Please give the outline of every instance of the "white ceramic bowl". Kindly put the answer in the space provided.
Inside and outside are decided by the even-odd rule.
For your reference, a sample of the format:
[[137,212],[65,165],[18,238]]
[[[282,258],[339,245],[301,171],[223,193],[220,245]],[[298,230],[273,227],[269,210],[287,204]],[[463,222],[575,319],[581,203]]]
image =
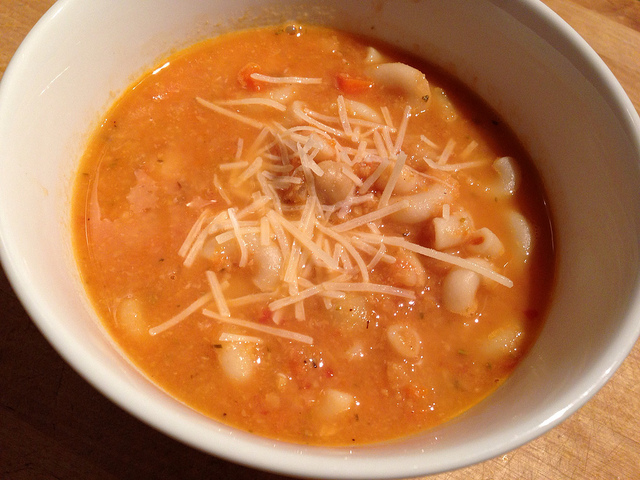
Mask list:
[[[543,4],[526,0],[403,0],[375,2],[333,0],[306,9],[303,1],[284,7],[274,0],[199,0],[142,2],[133,0],[64,0],[55,5],[26,38],[5,74],[0,91],[0,226],[2,263],[16,291],[43,334],[73,367],[109,398],[144,421],[198,449],[254,467],[298,476],[332,478],[380,478],[418,476],[460,467],[508,452],[548,430],[582,406],[607,380],[629,352],[640,333],[639,249],[640,241],[640,124],[637,114],[616,80],[586,43]],[[289,17],[321,22],[384,39],[441,65],[481,95],[511,124],[535,159],[548,191],[554,219],[558,257],[557,286],[548,321],[537,344],[509,381],[492,396],[453,422],[406,440],[357,448],[325,448],[298,446],[260,438],[206,419],[161,392],[126,362],[101,328],[81,287],[71,251],[69,228],[70,185],[87,137],[114,97],[170,50],[231,28],[283,21]]]

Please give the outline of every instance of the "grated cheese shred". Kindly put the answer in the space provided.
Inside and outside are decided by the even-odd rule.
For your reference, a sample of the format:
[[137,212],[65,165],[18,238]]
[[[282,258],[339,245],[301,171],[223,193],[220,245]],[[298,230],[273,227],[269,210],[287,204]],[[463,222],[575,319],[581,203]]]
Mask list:
[[249,76],[254,80],[267,83],[280,84],[303,84],[316,85],[322,83],[322,78],[315,78],[291,76],[277,77],[273,76],[269,76],[257,73],[253,73]]
[[[450,138],[435,161],[424,155],[425,167],[409,166],[403,148],[412,111],[409,105],[404,106],[397,130],[389,108],[384,106],[368,120],[357,118],[348,106],[351,101],[338,94],[336,101],[338,117],[311,110],[297,99],[288,105],[268,98],[256,97],[217,101],[209,101],[196,96],[197,103],[214,112],[260,130],[247,149],[243,138],[238,138],[233,160],[218,165],[213,177],[213,185],[224,202],[231,206],[231,197],[242,198],[243,192],[225,189],[230,183],[236,186],[253,182],[257,189],[241,209],[227,208],[216,214],[209,208],[204,209],[187,234],[178,251],[185,267],[191,267],[200,255],[208,238],[213,236],[220,245],[236,240],[240,254],[238,268],[248,267],[253,260],[255,244],[264,247],[276,245],[282,259],[281,286],[274,291],[254,293],[228,299],[223,291],[228,282],[221,283],[214,270],[206,270],[209,291],[175,316],[149,330],[152,336],[170,329],[197,312],[224,323],[302,343],[313,344],[312,337],[278,327],[290,314],[299,321],[306,321],[305,302],[316,296],[326,308],[331,308],[333,299],[345,298],[347,291],[416,299],[416,291],[371,281],[370,273],[381,263],[391,265],[395,263],[394,249],[404,249],[449,264],[472,270],[506,287],[512,287],[512,281],[480,263],[419,245],[401,237],[385,234],[382,220],[410,206],[409,199],[394,199],[394,190],[405,168],[425,182],[447,183],[441,177],[424,173],[426,167],[442,171],[455,171],[485,165],[482,161],[449,162],[457,143]],[[315,178],[325,174],[316,157],[324,159],[329,153],[340,166],[340,173],[354,185],[345,198],[330,205],[322,205],[316,191]],[[265,107],[281,112],[289,110],[300,123],[289,128],[278,122],[268,124],[241,113],[254,111],[255,107]],[[266,304],[271,314],[272,326],[234,317],[231,310],[243,306]],[[320,78],[295,76],[275,77],[254,73],[250,77],[260,83],[318,85],[324,81]],[[262,337],[224,332],[218,337],[221,342],[262,343]],[[473,138],[459,156],[463,159],[468,158],[478,145]],[[302,192],[304,203],[292,203],[286,198],[293,192]],[[436,151],[439,146],[424,135],[420,135],[420,141]],[[391,172],[381,191],[376,186],[391,164]],[[442,205],[442,218],[450,218],[451,204]],[[322,271],[320,284],[313,283],[314,274]],[[214,303],[218,313],[206,307]],[[247,107],[238,111],[226,107]],[[363,210],[357,215],[352,215],[354,209]]]
[[213,299],[212,292],[208,292],[202,296],[182,311],[173,317],[159,325],[150,329],[149,334],[153,336],[163,332],[175,326],[203,307]]
[[219,106],[213,103],[207,101],[199,97],[196,97],[196,101],[203,106],[215,112],[236,120],[240,122],[256,128],[264,128],[264,123],[253,119],[232,111]]
[[224,294],[215,272],[208,270],[206,273],[207,279],[215,302],[217,307],[220,314],[226,316],[230,316],[230,311],[227,304]]
[[307,335],[283,329],[248,321],[246,320],[233,317],[226,317],[207,309],[203,309],[202,314],[210,318],[226,323],[265,333],[283,338],[294,341],[298,341],[304,343],[312,345],[313,343],[313,338]]
[[205,208],[190,230],[185,239],[183,243],[178,251],[178,255],[185,257],[191,248],[195,240],[202,230],[204,222],[211,217],[212,214],[210,210],[206,209]]
[[258,97],[256,98],[247,98],[234,100],[220,101],[217,102],[218,105],[226,105],[230,106],[245,105],[258,105],[270,107],[275,109],[279,111],[286,111],[286,106],[281,103],[271,99]]
[[259,344],[263,342],[263,339],[259,337],[246,335],[234,334],[232,333],[222,332],[218,338],[218,341],[222,342],[243,343],[252,343]]
[[407,157],[405,153],[401,152],[397,158],[394,167],[390,176],[383,191],[378,204],[378,208],[383,208],[387,206],[392,193],[395,187],[397,182],[401,175]]
[[233,228],[233,231],[237,239],[241,254],[239,264],[240,268],[246,266],[248,262],[248,251],[247,246],[243,237],[240,232],[240,227],[233,208],[228,208],[227,212]]

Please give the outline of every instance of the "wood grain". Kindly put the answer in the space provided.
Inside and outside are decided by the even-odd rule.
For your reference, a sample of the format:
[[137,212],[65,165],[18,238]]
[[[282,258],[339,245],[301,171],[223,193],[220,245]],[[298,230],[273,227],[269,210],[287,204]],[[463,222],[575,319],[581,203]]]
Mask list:
[[[186,447],[132,418],[98,393],[61,360],[36,329],[14,294],[4,275],[0,274],[0,479],[12,480],[33,479],[131,479],[164,478],[194,479],[209,478],[274,480],[280,477],[229,463]],[[639,342],[609,383],[584,407],[564,423],[532,442],[501,457],[458,471],[427,477],[431,480],[528,479],[565,479],[582,480],[605,479],[640,479],[640,346]],[[640,110],[640,0],[544,0],[554,10],[588,41],[618,78],[636,107]],[[28,31],[52,4],[53,0],[1,0],[0,5],[0,76]]]

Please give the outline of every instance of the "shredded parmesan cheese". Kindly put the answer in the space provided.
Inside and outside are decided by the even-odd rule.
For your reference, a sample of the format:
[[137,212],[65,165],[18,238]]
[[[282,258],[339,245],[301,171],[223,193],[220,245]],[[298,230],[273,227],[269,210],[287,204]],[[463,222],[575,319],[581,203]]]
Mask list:
[[241,169],[245,168],[250,164],[246,161],[235,161],[237,162],[232,162],[222,163],[218,165],[218,168],[222,171],[226,170]]
[[248,343],[252,343],[259,344],[263,342],[263,339],[259,337],[246,335],[242,335],[224,332],[219,335],[218,341],[223,342]]
[[339,117],[341,123],[345,134],[353,138],[353,131],[350,125],[344,98],[342,95],[339,95],[337,100]]
[[411,290],[404,289],[382,284],[362,283],[351,283],[329,282],[325,282],[323,287],[329,290],[344,291],[353,291],[360,292],[377,293],[394,296],[398,296],[410,299],[415,299],[415,293]]
[[268,219],[265,217],[260,218],[260,243],[262,246],[266,246],[270,244],[271,236],[270,228]]
[[375,236],[371,234],[358,232],[358,236],[364,240],[372,240],[377,243],[383,243],[400,247],[431,258],[438,260],[470,270],[497,282],[498,283],[509,288],[513,287],[513,282],[505,276],[501,275],[486,267],[473,262],[473,261],[462,258],[433,249],[412,243],[401,237],[387,236]]
[[286,111],[286,106],[279,102],[266,98],[261,98],[248,98],[232,100],[220,101],[217,102],[218,105],[227,105],[231,106],[242,105],[260,105],[270,107],[280,111]]
[[398,130],[398,133],[396,138],[396,142],[394,146],[394,151],[397,153],[401,151],[408,124],[409,119],[411,115],[411,109],[408,104],[405,108],[400,126]]
[[202,296],[182,311],[173,317],[159,325],[150,329],[149,334],[153,336],[163,332],[175,326],[213,300],[213,296],[210,291]]
[[363,282],[368,284],[369,280],[369,277],[366,265],[360,255],[355,248],[351,245],[347,239],[338,233],[336,233],[333,229],[325,227],[316,222],[316,227],[326,235],[332,238],[339,243],[344,246],[344,247],[354,259],[360,270]]
[[239,121],[253,127],[258,128],[264,128],[264,124],[261,122],[250,118],[227,109],[221,107],[213,103],[207,101],[199,97],[196,97],[196,101],[203,106],[213,111]]
[[190,230],[182,245],[178,251],[178,255],[184,258],[189,251],[195,240],[201,231],[203,227],[204,222],[211,217],[211,213],[207,208],[201,214]]
[[316,295],[321,292],[323,288],[321,284],[313,287],[304,290],[288,297],[271,302],[268,306],[271,311],[278,310],[286,306],[295,304],[300,301],[310,297]]
[[258,331],[290,340],[312,345],[314,343],[312,337],[306,335],[291,331],[260,324],[232,317],[225,317],[207,309],[205,309],[201,312],[206,316],[225,323],[231,324]]
[[389,152],[388,152],[383,139],[380,133],[376,129],[373,133],[374,144],[377,150],[378,155],[382,158],[389,159]]
[[[267,125],[220,106],[263,106],[282,111],[287,109],[282,103],[259,97],[210,102],[197,97],[197,102],[213,111],[261,129],[246,150],[242,138],[238,139],[234,161],[218,164],[219,173],[227,172],[238,186],[255,176],[259,190],[251,195],[250,203],[240,210],[230,207],[211,220],[212,212],[205,210],[192,227],[179,250],[186,267],[192,264],[209,236],[214,235],[219,245],[236,239],[240,252],[239,268],[249,265],[249,247],[245,238],[255,238],[263,246],[269,246],[274,238],[282,256],[284,268],[281,273],[286,289],[227,299],[215,273],[207,270],[206,275],[211,291],[172,319],[150,330],[153,335],[166,330],[213,300],[219,313],[203,310],[205,315],[218,320],[305,343],[313,343],[312,337],[232,317],[230,307],[268,302],[274,324],[281,324],[286,307],[292,307],[296,320],[306,320],[304,301],[318,295],[329,309],[333,298],[345,298],[345,291],[371,293],[414,299],[415,291],[381,283],[371,283],[370,273],[381,262],[392,264],[397,260],[386,247],[396,247],[477,272],[505,286],[512,286],[511,280],[480,264],[410,242],[404,238],[383,234],[375,223],[409,206],[409,200],[392,201],[393,192],[405,168],[414,174],[442,183],[447,182],[406,165],[407,155],[402,150],[411,114],[410,106],[405,106],[397,132],[388,107],[381,107],[384,124],[350,116],[347,100],[340,94],[336,101],[338,116],[325,115],[307,108],[299,101],[292,102],[291,111],[303,124],[288,128],[278,123]],[[326,159],[327,147],[334,151],[334,160],[340,163],[341,173],[354,185],[345,198],[331,205],[321,205],[316,192],[315,178],[325,175],[315,158],[321,151]],[[448,163],[456,142],[450,138],[436,162],[424,156],[426,165],[436,170],[449,171],[480,166],[483,162]],[[302,77],[274,77],[253,73],[253,80],[269,83],[320,84],[322,79]],[[225,202],[231,204],[230,196],[223,187],[218,174],[214,174],[213,184]],[[261,338],[224,333],[224,341],[243,341],[260,342]],[[372,190],[391,163],[393,167],[381,192]],[[309,279],[320,268],[326,268],[325,281],[316,285]],[[355,206],[367,204],[367,213],[351,218],[347,217]],[[301,191],[302,201],[284,203],[285,194]],[[472,140],[460,156],[467,157],[476,147],[478,142]],[[434,150],[438,146],[422,134],[420,140]],[[449,218],[451,206],[446,203],[442,208],[442,218]],[[368,176],[364,177],[356,166],[367,165]],[[293,213],[302,211],[298,220],[291,219]],[[347,221],[336,224],[336,217]]]
[[339,137],[343,137],[347,138],[347,135],[342,131],[326,125],[319,121],[311,117],[303,107],[301,101],[295,101],[292,106],[292,110],[295,115],[300,119],[306,122],[310,125],[314,126],[323,132]]
[[472,140],[462,152],[461,151],[460,157],[464,159],[468,157],[478,145],[478,144],[479,143],[474,140]]
[[392,128],[394,127],[392,119],[389,110],[387,106],[382,106],[381,109],[382,114],[385,121],[386,125]]
[[257,81],[261,81],[266,83],[281,84],[308,84],[313,85],[322,83],[322,78],[314,78],[291,76],[279,77],[269,76],[257,73],[253,73],[249,76],[253,79]]
[[424,135],[420,135],[420,138],[422,142],[435,149],[436,148],[438,148],[437,144],[432,141],[429,139]]
[[480,166],[486,165],[486,162],[480,161],[472,161],[460,163],[450,164],[445,164],[437,163],[427,157],[424,157],[424,161],[430,167],[436,170],[445,171],[458,171],[464,169],[482,167]]
[[437,162],[439,166],[440,165],[445,165],[453,152],[454,149],[456,144],[455,140],[451,139],[449,139]]
[[373,221],[378,220],[392,214],[405,208],[410,204],[405,198],[404,200],[399,201],[385,207],[353,219],[336,226],[333,229],[334,232],[344,232],[366,224]]
[[239,266],[242,267],[246,266],[248,259],[248,250],[245,242],[241,234],[239,225],[233,208],[229,208],[227,211],[230,220],[233,227],[233,230],[236,237],[240,249],[241,255]]
[[398,180],[399,179],[407,157],[405,153],[401,153],[397,158],[395,165],[384,189],[379,201],[378,208],[383,208],[387,206],[392,193]]
[[236,160],[238,160],[241,158],[243,149],[243,138],[238,138],[237,143],[236,153],[235,156]]
[[217,307],[220,314],[226,316],[230,316],[230,312],[226,302],[225,297],[215,272],[211,271],[207,271],[206,274],[208,282],[210,286],[213,297]]
[[389,160],[382,158],[379,165],[373,173],[364,181],[362,185],[359,189],[360,194],[366,193],[371,187],[380,177],[389,164]]
[[251,294],[227,300],[227,305],[230,307],[237,307],[246,305],[250,304],[261,303],[268,301],[272,299],[275,293],[269,292],[265,292],[263,293],[259,293]]
[[442,217],[443,219],[448,220],[450,215],[450,204],[444,204],[443,206]]
[[262,166],[263,161],[261,157],[257,157],[252,163],[238,178],[236,182],[236,186],[241,184],[252,176],[259,172],[259,171]]
[[222,186],[218,177],[216,173],[214,173],[213,178],[213,182],[218,192],[227,205],[231,205],[231,201],[228,195]]
[[329,268],[334,270],[338,268],[337,262],[315,244],[309,235],[304,233],[283,217],[272,210],[267,213],[267,217],[275,223],[278,223],[294,237],[298,240],[307,248],[322,262]]

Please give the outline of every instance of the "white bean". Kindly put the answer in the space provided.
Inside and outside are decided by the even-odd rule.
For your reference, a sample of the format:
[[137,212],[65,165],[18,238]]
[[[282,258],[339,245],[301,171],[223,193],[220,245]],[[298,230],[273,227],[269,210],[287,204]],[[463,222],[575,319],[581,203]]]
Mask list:
[[[467,258],[468,261],[477,265],[485,268],[492,271],[496,271],[496,266],[488,260],[484,258]],[[494,288],[500,285],[496,281],[481,274],[480,279],[480,283],[483,287]]]
[[422,180],[413,170],[406,166],[404,166],[394,188],[394,193],[401,195],[407,195],[416,192],[419,187],[423,184]]
[[421,346],[422,342],[419,334],[415,329],[406,325],[396,324],[389,327],[386,332],[389,343],[398,354],[405,358],[413,359],[420,356]]
[[483,346],[483,351],[491,358],[496,359],[510,355],[514,356],[518,354],[524,340],[524,334],[523,327],[520,321],[513,319],[511,322],[496,329],[488,335],[487,339]]
[[516,249],[514,256],[516,260],[523,262],[531,253],[533,246],[533,236],[529,223],[523,215],[516,211],[511,211],[508,215],[508,221],[515,245]]
[[424,74],[418,70],[408,65],[398,62],[392,63],[384,63],[369,68],[368,73],[373,79],[383,85],[393,88],[398,88],[413,99],[419,100],[428,99],[431,93],[429,83]]
[[408,250],[400,249],[395,255],[396,261],[388,267],[389,271],[389,281],[393,284],[398,286],[411,288],[422,287],[426,284],[428,276],[422,262],[417,254]]
[[330,160],[326,160],[319,163],[318,165],[324,172],[322,176],[315,176],[315,182],[317,193],[321,201],[325,204],[334,204],[345,199],[353,189],[354,183],[349,177],[344,174],[340,163]]
[[451,203],[454,198],[453,188],[438,184],[433,184],[427,190],[413,195],[392,197],[391,203],[403,200],[407,200],[409,203],[408,207],[392,214],[391,218],[395,221],[412,224],[428,220],[438,213],[444,203]]
[[[416,192],[422,183],[421,179],[411,169],[406,166],[401,169],[401,173],[395,184],[393,193],[399,195],[408,195]],[[375,183],[376,187],[383,191],[387,183],[393,167],[391,166],[385,170]]]
[[457,246],[463,243],[466,239],[470,231],[473,227],[473,222],[469,214],[465,212],[457,212],[449,215],[447,218],[439,217],[433,219],[432,224],[434,236],[434,248],[438,250],[443,250]]
[[492,197],[496,199],[506,198],[514,195],[519,186],[520,180],[520,176],[519,169],[514,158],[510,157],[500,157],[493,161],[492,166],[497,174],[497,178],[484,182],[477,183],[481,188],[480,193],[488,197]]
[[442,288],[442,304],[449,311],[463,315],[469,315],[475,310],[477,305],[476,294],[480,284],[480,275],[473,271],[459,268],[454,268],[448,272],[443,281]]
[[116,317],[117,327],[133,335],[140,336],[147,332],[149,327],[144,319],[142,305],[138,299],[129,296],[121,299],[116,308]]
[[472,233],[466,246],[467,250],[474,255],[480,255],[489,258],[494,258],[498,257],[504,253],[504,246],[496,234],[488,228],[484,227]]
[[282,103],[289,103],[295,96],[296,92],[293,86],[288,85],[276,89],[270,90],[268,94],[270,99]]
[[453,122],[458,118],[458,114],[457,110],[452,103],[445,91],[440,88],[435,88],[432,97],[436,105],[440,107],[441,111],[440,115],[448,122]]
[[367,54],[365,60],[366,63],[378,63],[382,62],[384,58],[383,57],[381,53],[376,49],[372,47],[368,47],[367,50]]
[[276,378],[275,382],[277,390],[281,392],[285,390],[287,387],[292,381],[292,379],[285,374],[281,372],[276,373]]
[[310,135],[313,140],[313,148],[317,148],[317,153],[315,154],[314,159],[317,162],[324,160],[336,159],[335,143],[331,143],[332,141],[322,136],[317,135],[314,133]]
[[222,347],[217,350],[218,354],[218,359],[223,371],[229,379],[236,382],[243,383],[247,381],[254,375],[260,360],[259,354],[256,345],[249,343],[222,342]]
[[337,299],[333,301],[333,305],[331,310],[332,314],[332,318],[339,329],[344,332],[352,332],[358,330],[362,332],[368,328],[368,324],[370,320],[371,310],[367,300],[364,296],[357,294],[347,293],[345,297],[341,299]]
[[334,389],[325,389],[322,393],[318,401],[317,412],[321,418],[328,420],[334,419],[339,415],[351,409],[355,404],[355,398],[353,395],[346,392]]
[[252,266],[253,272],[253,276],[252,281],[261,291],[265,292],[275,290],[280,283],[283,260],[280,248],[271,242],[270,244],[256,246],[253,251],[253,262]]
[[361,359],[365,357],[365,351],[363,343],[360,341],[356,341],[345,353],[345,357],[349,360],[356,360]]
[[345,105],[350,115],[366,120],[378,123],[383,123],[382,116],[378,112],[368,105],[361,102],[356,101],[348,99],[345,99]]
[[515,160],[511,157],[502,157],[495,160],[492,165],[494,169],[498,172],[499,178],[498,184],[491,188],[491,192],[495,195],[500,196],[506,196],[513,195],[517,189],[519,182],[519,172]]
[[211,261],[217,269],[228,268],[233,264],[239,262],[240,258],[240,249],[237,241],[230,241],[220,244],[216,241],[215,237],[211,237],[206,240],[201,251],[201,255]]
[[394,362],[388,362],[386,372],[388,382],[390,387],[394,390],[399,390],[411,384],[413,376],[412,373],[412,365],[407,361],[398,362],[392,361]]

